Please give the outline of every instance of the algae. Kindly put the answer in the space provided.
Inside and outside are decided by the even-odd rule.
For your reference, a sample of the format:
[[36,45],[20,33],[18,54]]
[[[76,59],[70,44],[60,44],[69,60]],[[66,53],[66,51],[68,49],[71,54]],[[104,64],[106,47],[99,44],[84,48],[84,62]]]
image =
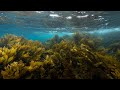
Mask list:
[[[120,61],[119,63],[120,54],[119,43],[115,43],[107,47],[105,47],[100,43],[102,43],[102,39],[85,34],[82,34],[77,32],[71,37],[60,37],[56,35],[55,36],[55,37],[51,39],[44,44],[40,43],[42,42],[36,41],[28,40],[22,37],[17,36],[10,34],[8,34],[0,38],[0,78],[3,79],[120,79]],[[110,53],[113,52],[115,53]]]

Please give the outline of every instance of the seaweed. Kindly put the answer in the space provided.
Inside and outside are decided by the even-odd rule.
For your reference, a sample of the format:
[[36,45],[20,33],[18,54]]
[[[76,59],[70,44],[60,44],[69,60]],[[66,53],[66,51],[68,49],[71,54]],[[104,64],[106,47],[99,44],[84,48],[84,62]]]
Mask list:
[[[119,57],[120,59],[119,43],[115,48],[113,44],[111,47],[106,48],[100,44],[102,42],[101,38],[95,38],[92,36],[86,34],[76,33],[70,38],[71,37],[60,38],[57,34],[54,38],[49,41],[50,42],[50,46],[37,41],[28,40],[22,37],[19,37],[14,35],[8,34],[1,38],[0,39],[1,43],[0,44],[0,71],[1,71],[0,75],[0,79],[120,79],[120,66]],[[114,49],[115,53],[116,54],[109,54],[108,51],[113,51]]]

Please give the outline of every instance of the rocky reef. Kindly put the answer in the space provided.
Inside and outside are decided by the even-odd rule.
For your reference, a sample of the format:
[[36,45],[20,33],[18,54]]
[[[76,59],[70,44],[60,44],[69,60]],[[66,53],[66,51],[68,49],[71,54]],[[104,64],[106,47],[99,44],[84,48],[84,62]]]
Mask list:
[[[86,34],[75,33],[72,37],[60,37],[56,35],[56,36],[48,41],[44,44],[43,44],[38,41],[36,41],[28,40],[22,37],[16,36],[11,34],[7,34],[1,38],[0,39],[0,79],[120,79],[120,63],[119,61],[120,57],[120,53],[119,44],[114,44],[106,48],[100,43],[102,43],[102,39],[101,38],[97,38]],[[112,51],[116,52],[111,54],[110,52],[114,52]]]

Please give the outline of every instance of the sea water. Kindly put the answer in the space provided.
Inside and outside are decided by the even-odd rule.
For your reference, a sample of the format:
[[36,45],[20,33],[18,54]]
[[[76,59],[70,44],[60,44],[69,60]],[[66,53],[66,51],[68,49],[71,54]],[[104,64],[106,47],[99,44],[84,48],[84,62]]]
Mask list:
[[[120,11],[117,16],[113,12],[108,15],[103,11],[103,16],[98,14],[102,13],[93,11],[87,13],[91,14],[89,15],[84,11],[79,12],[75,15],[76,11],[72,12],[72,11],[59,12],[43,11],[42,12],[38,11],[33,11],[29,12],[25,11],[16,11],[14,12],[5,12],[0,14],[0,79],[120,79],[120,28],[119,21],[120,21],[119,17]],[[7,34],[13,34],[13,38],[11,35],[7,37],[1,38]],[[22,37],[14,37],[14,35]],[[38,42],[33,42],[37,40]]]
[[65,35],[73,35],[73,33],[69,32],[61,32],[55,31],[58,29],[54,28],[38,28],[32,27],[34,28],[30,27],[32,28],[26,27],[21,27],[13,25],[0,25],[0,37],[1,37],[7,34],[13,34],[18,36],[22,36],[23,37],[30,40],[37,40],[41,42],[44,42],[54,37],[55,35],[59,35],[59,37],[61,37]]
[[[58,31],[57,32],[58,28],[43,28],[27,27],[16,26],[14,25],[7,24],[5,25],[0,25],[0,37],[2,37],[7,34],[13,34],[19,36],[21,36],[29,40],[33,40],[33,41],[37,40],[43,43],[52,38],[56,35],[59,35],[57,36],[62,37],[66,35],[72,36],[75,32],[76,31],[72,32],[69,32],[69,30],[67,31],[65,30],[61,32],[62,31]],[[92,31],[80,31],[80,33],[87,33],[92,35],[99,36],[106,38],[109,38],[109,40],[119,39],[120,35],[120,27],[116,27],[118,28],[110,28],[106,29],[106,28],[99,29],[95,29]],[[64,30],[60,28],[59,28],[59,30]],[[107,37],[110,33],[111,35],[108,37]],[[106,39],[105,41],[107,41]]]

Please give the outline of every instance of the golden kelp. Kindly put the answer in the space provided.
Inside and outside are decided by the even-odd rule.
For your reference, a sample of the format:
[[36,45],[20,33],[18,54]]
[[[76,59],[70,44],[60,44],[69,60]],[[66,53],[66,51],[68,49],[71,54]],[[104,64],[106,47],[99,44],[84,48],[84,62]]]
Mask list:
[[88,35],[84,35],[77,33],[76,33],[69,39],[63,38],[61,39],[57,36],[56,36],[48,42],[51,43],[46,45],[48,46],[46,46],[38,41],[34,41],[25,39],[26,38],[16,36],[14,35],[8,34],[1,38],[0,39],[0,68],[1,72],[0,74],[0,78],[7,79],[120,79],[120,63],[118,59],[120,52],[118,48],[117,51],[115,55],[112,55],[108,53],[113,47],[106,48],[99,43],[102,42],[100,38],[93,38],[92,36]]

